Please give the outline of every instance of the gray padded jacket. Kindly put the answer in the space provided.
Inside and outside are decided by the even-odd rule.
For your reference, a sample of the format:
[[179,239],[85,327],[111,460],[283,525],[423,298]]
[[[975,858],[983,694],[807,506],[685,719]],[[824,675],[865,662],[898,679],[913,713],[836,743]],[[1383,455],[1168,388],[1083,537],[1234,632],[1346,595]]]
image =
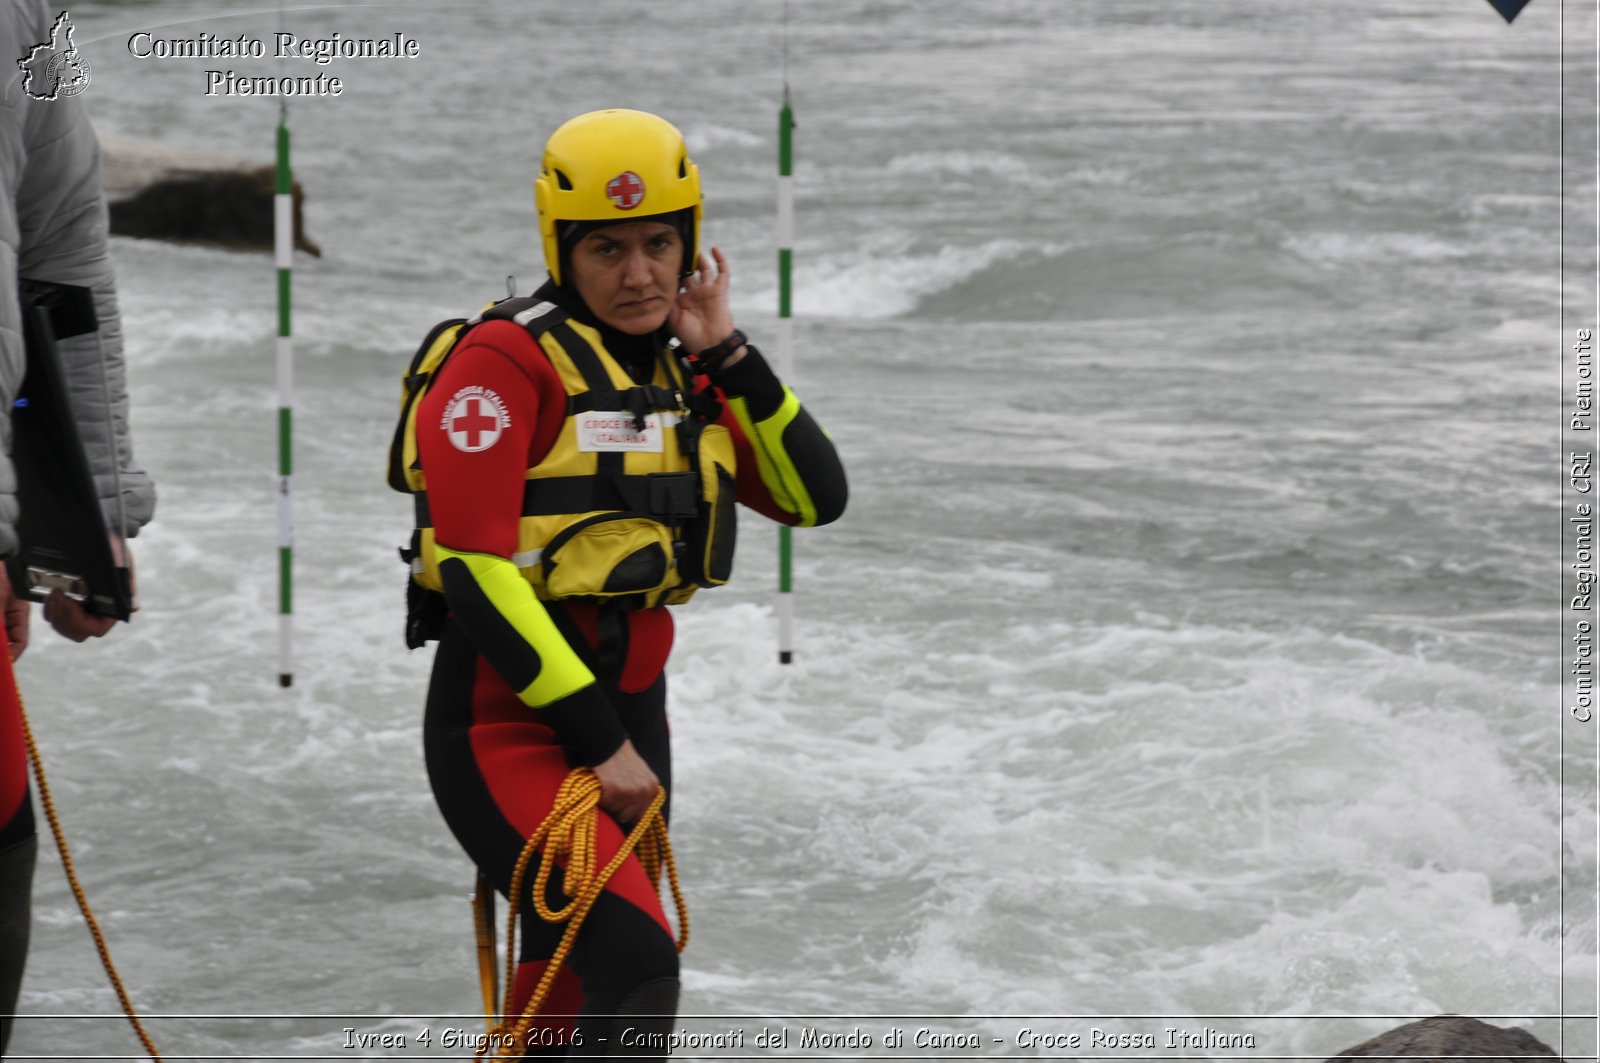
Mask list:
[[15,551],[18,506],[15,473],[11,463],[11,411],[26,365],[17,292],[18,276],[93,288],[101,330],[59,343],[73,410],[109,527],[114,528],[119,518],[116,495],[119,478],[127,532],[133,534],[152,517],[156,495],[149,477],[134,463],[129,435],[122,334],[112,267],[107,251],[108,213],[102,193],[98,142],[78,98],[33,99],[24,90],[18,60],[28,55],[30,47],[50,40],[54,16],[41,0],[0,1],[0,170],[5,195],[0,196],[0,412],[0,444],[0,557]]

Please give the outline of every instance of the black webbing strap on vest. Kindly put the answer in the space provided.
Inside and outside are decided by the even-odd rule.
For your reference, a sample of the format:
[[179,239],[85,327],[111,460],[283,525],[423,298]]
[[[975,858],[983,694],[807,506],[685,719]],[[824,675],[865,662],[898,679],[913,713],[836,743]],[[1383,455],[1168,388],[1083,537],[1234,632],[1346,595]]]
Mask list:
[[[551,478],[525,481],[521,515],[525,517],[584,513],[602,510],[621,510],[650,515],[670,522],[692,518],[697,511],[697,484],[694,472],[655,473],[633,476],[615,474],[610,476],[590,475]],[[416,528],[431,527],[431,512],[426,491],[413,494]]]
[[604,510],[619,510],[650,515],[671,522],[692,518],[697,512],[698,491],[696,474],[691,472],[630,475],[560,477],[525,481],[522,516],[541,516],[582,513]]
[[[564,350],[588,386],[587,394],[597,410],[622,410],[621,397],[595,350],[564,321],[549,329],[549,334]],[[625,468],[624,453],[619,451],[602,451],[596,455],[596,473],[603,478],[621,476]],[[551,512],[582,512],[585,510],[557,510]]]
[[648,410],[669,410],[679,408],[678,395],[674,391],[651,384],[631,387],[620,393],[613,391],[612,395],[616,396],[616,405],[601,405],[591,390],[567,397],[566,412],[569,415],[600,410],[628,409],[632,411],[642,404]]

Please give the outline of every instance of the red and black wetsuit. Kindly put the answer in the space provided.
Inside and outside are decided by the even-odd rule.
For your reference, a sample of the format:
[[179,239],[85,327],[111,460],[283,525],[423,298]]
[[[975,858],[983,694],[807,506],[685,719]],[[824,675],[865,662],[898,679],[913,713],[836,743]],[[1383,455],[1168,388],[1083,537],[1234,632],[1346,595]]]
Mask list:
[[[447,559],[439,568],[451,616],[442,632],[428,696],[424,735],[428,771],[441,811],[463,847],[503,894],[526,839],[550,811],[558,786],[574,766],[600,764],[628,739],[671,794],[671,770],[664,669],[673,639],[672,617],[665,607],[624,611],[616,621],[592,604],[567,600],[541,603],[554,627],[519,627],[486,585],[480,561],[509,563],[517,548],[526,473],[549,454],[567,416],[567,394],[550,362],[525,328],[504,320],[482,322],[465,337],[433,381],[416,415],[418,456],[426,473],[434,537],[443,554],[471,556],[474,565]],[[847,498],[843,472],[831,443],[754,350],[712,381],[696,380],[726,404],[720,418],[736,439],[738,501],[784,524],[822,524],[838,517]],[[592,910],[543,1010],[552,1015],[582,1013],[587,1052],[604,1051],[601,1016],[670,1013],[675,1009],[678,965],[673,936],[656,889],[636,859],[629,859]],[[480,387],[499,396],[508,414],[491,446],[448,431],[447,404],[464,390]],[[562,930],[533,916],[524,920],[514,1013],[539,979]],[[594,681],[535,709],[525,699],[530,679],[561,656],[575,653]],[[597,325],[613,356],[639,379],[648,374],[662,337],[626,337]],[[623,828],[601,814],[598,860],[603,865],[623,842]],[[561,289],[547,284],[538,296],[566,306]]]

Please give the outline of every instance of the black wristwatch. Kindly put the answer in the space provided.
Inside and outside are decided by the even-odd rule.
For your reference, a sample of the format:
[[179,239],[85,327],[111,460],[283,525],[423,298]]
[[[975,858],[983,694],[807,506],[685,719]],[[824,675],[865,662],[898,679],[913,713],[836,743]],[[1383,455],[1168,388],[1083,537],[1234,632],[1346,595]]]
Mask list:
[[691,368],[698,373],[711,374],[720,369],[724,361],[748,342],[747,338],[743,332],[736,328],[729,336],[719,343],[702,350],[690,360]]

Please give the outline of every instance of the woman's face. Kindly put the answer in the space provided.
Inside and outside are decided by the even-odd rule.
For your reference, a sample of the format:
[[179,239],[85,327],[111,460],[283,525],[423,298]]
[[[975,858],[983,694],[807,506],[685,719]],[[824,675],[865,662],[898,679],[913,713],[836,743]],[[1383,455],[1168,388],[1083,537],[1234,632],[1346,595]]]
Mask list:
[[664,326],[676,302],[684,250],[681,236],[674,226],[658,221],[643,220],[612,225],[587,233],[572,249],[569,265],[573,287],[600,321],[630,335],[645,335]]

